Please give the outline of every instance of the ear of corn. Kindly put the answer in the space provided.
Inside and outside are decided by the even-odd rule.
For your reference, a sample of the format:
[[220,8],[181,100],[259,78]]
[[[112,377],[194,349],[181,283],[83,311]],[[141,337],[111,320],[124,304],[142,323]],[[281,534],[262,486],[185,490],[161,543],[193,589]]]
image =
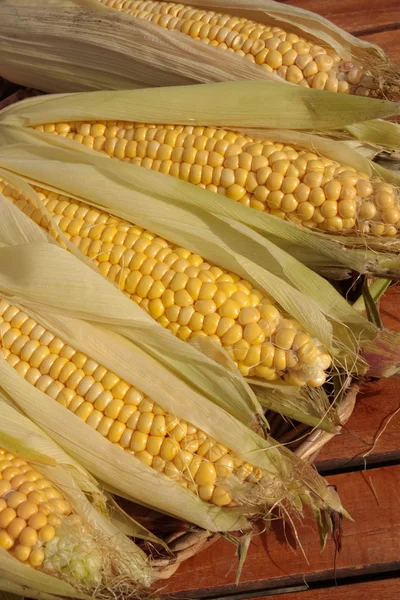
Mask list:
[[[108,159],[93,157],[96,165],[96,177],[92,166],[86,162],[87,152],[77,155],[64,151],[44,148],[40,150],[38,145],[37,152],[22,154],[19,148],[13,158],[11,147],[7,151],[9,168],[13,168],[31,178],[38,178],[50,184],[71,192],[76,192],[100,205],[126,216],[133,221],[140,219],[140,223],[160,232],[167,232],[182,246],[189,241],[192,249],[207,256],[219,257],[220,263],[253,279],[290,314],[328,348],[335,348],[338,339],[340,350],[337,363],[358,371],[361,366],[355,366],[354,357],[359,351],[359,343],[376,338],[377,330],[356,312],[348,304],[332,287],[273,244],[232,221],[228,224],[207,212],[194,212],[189,208],[185,209],[186,187],[197,189],[183,182],[177,187],[169,177],[163,187],[164,200],[159,199],[158,174],[138,168],[133,189],[129,172],[136,167],[116,163],[111,180],[107,172]],[[51,161],[43,160],[50,156],[63,164],[63,168],[56,171]],[[254,263],[253,258],[270,270],[268,275]],[[64,237],[71,251],[76,252],[75,247]],[[308,296],[306,304],[297,289]],[[131,203],[131,195],[134,188],[135,204]],[[168,215],[167,221],[162,217],[166,210]],[[179,222],[181,227],[177,228],[172,224]],[[332,326],[336,338],[332,338]],[[126,177],[127,184],[122,183]],[[321,311],[325,318],[321,319]],[[292,287],[287,287],[289,281]]]
[[132,0],[98,0],[105,6],[121,11],[134,18],[148,21],[170,31],[177,31],[193,39],[221,50],[230,51],[254,63],[270,73],[274,73],[291,83],[332,92],[351,93],[363,96],[379,97],[379,83],[365,70],[360,66],[342,58],[331,48],[327,49],[311,40],[300,36],[292,30],[278,26],[271,20],[270,25],[250,20],[246,18],[185,5],[168,2]]
[[[47,285],[43,280],[43,273],[48,268],[51,275],[51,299],[56,289],[60,292],[52,301],[55,308],[62,308],[72,315],[79,307],[79,316],[82,316],[81,297],[83,292],[88,304],[88,309],[84,316],[90,320],[106,319],[107,323],[114,328],[119,323],[118,331],[161,361],[196,389],[200,389],[217,404],[253,428],[257,417],[262,423],[263,415],[260,407],[243,393],[239,394],[241,381],[232,371],[232,364],[223,349],[204,336],[196,337],[193,341],[202,354],[195,351],[192,344],[183,348],[183,344],[168,331],[163,329],[144,312],[103,279],[74,259],[70,254],[63,255],[63,267],[58,266],[59,252],[54,255],[55,245],[46,250],[46,244],[41,252],[36,254],[31,266],[38,265],[38,276],[45,290]],[[288,395],[293,394],[298,398],[296,414],[297,420],[309,422],[312,417],[314,425],[330,430],[335,426],[335,411],[328,410],[321,388],[316,388],[316,394],[310,395],[308,388],[299,398],[296,386],[283,387],[281,393],[272,382],[263,394],[263,404],[271,403],[276,409],[292,418],[295,416]],[[2,205],[2,218],[11,245],[19,244],[21,230],[25,231],[25,225],[31,225],[32,221],[6,199]],[[86,283],[84,292],[79,291],[78,304],[74,304],[70,292],[66,304],[63,290],[70,272],[74,282],[78,280]],[[25,298],[30,287],[25,276],[21,281],[22,287],[3,288],[10,294],[22,294]],[[58,270],[61,276],[60,285],[54,283],[54,270]],[[145,363],[141,369],[137,356],[130,361],[136,363],[140,374],[146,367]],[[107,311],[102,310],[98,302],[99,297],[103,298]],[[31,280],[35,288],[37,277],[30,268]],[[12,209],[14,221],[4,209]],[[35,223],[34,227],[44,236],[44,232]],[[29,198],[29,185],[24,191]],[[4,256],[3,266],[10,261]],[[158,385],[165,388],[165,383],[161,380]],[[156,387],[146,391],[151,395]],[[37,237],[33,236],[32,243],[37,243]],[[43,263],[44,257],[46,262],[50,260],[48,267]],[[37,298],[37,290],[30,298]],[[43,299],[47,303],[49,298],[48,294]],[[16,264],[15,253],[12,264]],[[259,383],[267,382],[258,378]],[[7,278],[2,281],[7,284]],[[28,250],[30,255],[33,249]]]
[[[19,83],[28,84],[34,79],[47,91],[72,91],[105,88],[124,89],[140,86],[185,84],[192,82],[210,82],[237,79],[265,79],[285,81],[316,89],[378,97],[395,97],[397,90],[395,83],[396,71],[380,48],[357,39],[316,14],[272,1],[249,0],[235,3],[220,0],[211,3],[206,0],[194,8],[184,3],[101,0],[57,0],[42,14],[40,1],[17,0],[19,19],[6,3],[0,15],[5,38],[0,48],[4,58],[3,75],[13,76]],[[63,42],[60,46],[51,42],[56,29]],[[86,30],[84,43],[80,43],[81,37],[77,22]],[[74,72],[63,70],[61,65],[74,63]],[[15,45],[21,41],[27,45],[24,53]],[[7,33],[15,31],[15,42]],[[33,21],[38,27],[27,28]],[[35,62],[38,54],[44,59]]]
[[283,219],[291,220],[303,226],[332,233],[357,234],[390,237],[397,236],[400,223],[400,200],[394,186],[381,181],[372,181],[368,175],[348,166],[310,152],[268,139],[258,140],[233,131],[204,127],[157,125],[128,122],[105,121],[100,123],[90,122],[56,123],[36,126],[37,130],[69,138],[114,158],[177,177],[247,206]]
[[[288,315],[282,313],[272,300],[239,276],[210,265],[199,256],[184,248],[177,247],[151,233],[101,211],[91,210],[89,206],[62,195],[47,192],[44,188],[35,188],[38,196],[52,218],[67,238],[95,263],[101,273],[115,283],[119,288],[163,326],[186,342],[198,336],[208,336],[228,352],[243,375],[256,376],[272,381],[280,379],[299,385],[321,386],[325,380],[325,371],[331,365],[331,357]],[[49,226],[41,210],[15,188],[0,179],[0,191],[22,211],[58,238],[58,231]]]
[[[113,167],[126,180],[130,168],[134,173],[135,194],[142,194],[144,186],[152,196],[151,203],[155,204],[162,186],[164,200],[170,204],[183,206],[213,215],[219,220],[235,219],[241,232],[241,236],[246,235],[266,246],[269,240],[316,271],[326,272],[330,278],[336,278],[335,271],[342,277],[348,276],[349,269],[376,276],[398,278],[400,270],[400,262],[396,252],[397,242],[392,238],[387,239],[374,236],[368,238],[368,249],[364,236],[340,236],[305,228],[300,229],[297,225],[282,219],[273,219],[265,212],[248,210],[248,208],[221,195],[215,203],[214,194],[189,183],[142,169],[126,165],[121,161],[118,167],[115,160]],[[0,138],[5,148],[0,152],[1,164],[9,169],[28,175],[26,168],[28,159],[39,152],[47,161],[55,160],[56,154],[64,163],[69,162],[71,154],[61,152],[60,148],[68,146],[85,154],[81,159],[88,161],[88,153],[93,152],[82,145],[55,135],[45,135],[32,129],[18,129],[6,127],[0,129]],[[398,182],[398,176],[365,159],[345,145],[302,133],[281,131],[274,134],[283,143],[287,143],[292,135],[300,145],[312,144],[316,149],[335,160],[338,155],[345,156],[347,163],[357,170],[370,174],[379,173],[386,182]],[[64,177],[62,187],[78,199],[86,193],[91,202],[94,198],[94,192],[98,195],[99,188],[82,191],[82,186],[74,186],[75,178]],[[34,143],[26,156],[22,170],[18,158],[21,154],[20,147],[14,154],[10,149],[15,142]],[[30,177],[41,180],[42,176],[57,189],[61,185],[52,176],[49,168],[44,175],[37,170],[39,164],[36,160],[35,168],[30,170]],[[117,203],[113,201],[114,195],[103,194],[103,206],[118,212],[120,208],[120,195],[125,196],[120,189]],[[125,215],[130,211],[132,221],[138,222],[132,203],[128,202],[124,206]],[[155,231],[154,218],[156,214],[153,210],[147,226]],[[263,234],[263,239],[248,229],[242,229],[241,224]],[[98,168],[105,168],[101,153],[95,153],[100,160]],[[57,177],[63,177],[63,172],[58,169],[58,161],[53,166],[58,172]],[[255,257],[258,261],[265,257],[265,249]],[[185,232],[191,231],[190,220],[185,226]],[[162,232],[167,224],[162,222]],[[173,231],[171,239],[178,231]],[[235,241],[236,246],[240,238]]]
[[[194,380],[191,387],[164,369],[141,349],[111,331],[126,322],[125,335],[129,335],[135,321],[123,320],[120,315],[141,312],[137,308],[105,281],[56,245],[47,243],[2,249],[1,288],[13,299],[25,297],[35,311],[45,311],[46,316],[24,308],[25,313],[65,343],[117,375],[119,379],[140,390],[171,415],[191,424],[262,472],[261,480],[243,489],[232,479],[232,493],[239,504],[233,511],[200,500],[197,495],[124,451],[69,410],[30,383],[4,360],[0,361],[0,384],[15,404],[57,440],[97,476],[122,495],[211,529],[225,530],[246,527],[244,516],[257,510],[259,503],[282,501],[289,506],[298,506],[298,487],[310,489],[311,496],[306,494],[305,499],[323,510],[326,505],[340,508],[335,499],[312,470],[306,470],[291,453],[282,449],[272,440],[265,441],[195,391],[199,381]],[[148,319],[140,318],[133,329],[143,349],[149,341]],[[87,315],[88,319],[106,324],[106,329],[77,320],[76,315]],[[23,214],[18,223],[19,228],[27,218]],[[166,341],[164,351],[174,345]],[[107,310],[101,317],[103,303]],[[13,263],[12,272],[6,267]],[[176,444],[171,440],[173,452]]]
[[[140,583],[150,583],[149,570],[145,555],[131,542],[116,530],[106,518],[96,511],[80,489],[83,482],[83,490],[92,492],[92,502],[103,503],[101,493],[84,469],[64,453],[31,422],[6,404],[2,393],[0,399],[2,417],[0,433],[0,589],[19,594],[22,585],[25,593],[33,597],[41,593],[51,597],[83,597],[100,594],[107,598],[123,590],[140,593]],[[25,444],[28,437],[34,446]],[[70,474],[74,472],[76,479]]]
[[[204,194],[192,194],[184,186],[186,202],[195,202],[220,215],[232,217],[262,232],[314,268],[342,265],[364,272],[396,277],[399,267],[396,252],[396,223],[387,222],[397,218],[398,205],[397,191],[389,185],[399,184],[399,177],[372,163],[344,144],[294,131],[272,131],[268,141],[262,128],[279,122],[279,115],[263,107],[284,106],[283,95],[272,104],[264,88],[254,83],[223,84],[223,93],[219,85],[179,88],[179,95],[172,89],[163,91],[163,98],[169,107],[168,114],[157,89],[132,92],[100,93],[47,100],[45,113],[43,100],[33,99],[4,111],[1,123],[17,127],[1,129],[2,142],[24,141],[70,148],[81,148],[88,152],[93,144],[106,156],[106,145],[110,155],[184,178],[219,194],[219,200],[216,204]],[[76,121],[84,131],[93,125],[95,132],[105,126],[104,116],[118,118],[117,124],[105,129],[108,135],[119,134],[122,138],[101,136],[86,135],[67,133]],[[136,140],[135,135],[143,135],[145,124],[153,117],[164,120],[165,126],[151,127],[144,137],[158,135],[160,139]],[[301,233],[297,228],[281,226],[273,219],[263,218],[270,214],[305,225]],[[245,113],[236,103],[242,92],[254,101],[254,110]],[[185,130],[191,122],[199,134],[175,132],[169,125],[179,118]],[[225,123],[250,131],[239,135],[233,130],[214,128]],[[170,144],[164,143],[175,135],[170,154],[175,160],[156,158],[166,153]],[[252,151],[261,148],[261,154],[254,157],[234,143],[236,139]],[[241,202],[259,209],[254,220]],[[293,154],[293,159],[274,160],[275,154]],[[203,148],[204,143],[210,147],[217,144],[223,154]],[[55,123],[59,123],[60,135],[49,135]],[[47,134],[32,129],[46,122]],[[87,144],[79,146],[66,139],[67,135]],[[378,254],[364,249],[366,236],[371,250],[381,250]],[[156,149],[155,158],[146,155],[148,143],[151,152]],[[266,143],[265,152],[272,151],[272,162],[263,154]],[[333,106],[321,107],[322,112],[329,114]],[[320,183],[316,188],[308,186],[304,178],[310,179],[311,186]],[[335,114],[349,116],[347,111],[339,110]],[[373,186],[370,196],[360,197]],[[306,126],[304,120],[299,116],[299,126]],[[321,171],[312,171],[314,164],[321,167]],[[219,134],[228,138],[215,141]],[[229,204],[230,196],[239,200]],[[320,239],[315,233],[320,231],[324,234]],[[280,185],[279,189],[268,189],[275,185]],[[323,181],[313,181],[322,175]],[[139,120],[142,126],[133,127]],[[189,144],[200,144],[199,149]],[[242,166],[236,164],[242,157]],[[284,175],[278,171],[286,168]],[[223,155],[232,151],[232,156]],[[307,228],[314,234],[308,235]],[[229,143],[229,137],[236,138]],[[220,148],[224,144],[230,148]]]

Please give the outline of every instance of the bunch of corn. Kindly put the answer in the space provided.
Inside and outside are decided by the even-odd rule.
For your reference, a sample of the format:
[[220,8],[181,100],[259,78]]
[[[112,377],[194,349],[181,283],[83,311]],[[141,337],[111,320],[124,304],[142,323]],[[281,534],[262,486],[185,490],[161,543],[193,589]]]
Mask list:
[[[151,581],[150,570],[145,556],[141,550],[115,529],[108,519],[95,510],[83,492],[92,494],[92,502],[103,503],[101,493],[84,469],[68,457],[31,422],[6,404],[2,395],[0,399],[2,418],[0,432],[0,590],[6,585],[6,591],[29,594],[50,593],[52,598],[87,594],[107,598],[119,593],[140,594],[140,586]],[[33,447],[25,443],[26,438],[33,439]],[[76,469],[76,480],[71,476],[72,470]],[[19,430],[21,437],[14,437]]]
[[331,233],[392,237],[397,235],[400,227],[400,198],[395,186],[378,178],[374,178],[351,167],[298,146],[294,147],[273,139],[260,139],[234,131],[204,126],[164,125],[117,121],[52,122],[35,126],[36,130],[71,139],[105,155],[176,177],[255,209],[309,228]]
[[[310,88],[374,98],[394,97],[398,96],[397,72],[381,48],[357,39],[318,15],[304,10],[269,0],[260,3],[256,0],[228,4],[223,0],[201,2],[194,7],[189,4],[144,0],[55,0],[48,10],[43,10],[39,0],[13,0],[11,10],[7,1],[0,14],[0,48],[3,58],[0,75],[25,85],[34,85],[46,91],[78,91],[94,89],[114,89],[251,79],[272,79]],[[72,61],[75,66],[74,73],[62,67]],[[54,37],[61,41],[54,45]],[[82,41],[82,29],[86,37]]]
[[[282,380],[295,385],[321,386],[325,382],[327,369],[331,366],[331,358],[318,340],[310,337],[296,321],[279,308],[274,301],[236,274],[211,265],[198,255],[168,242],[155,234],[133,225],[104,211],[93,209],[87,204],[39,187],[33,187],[51,219],[19,190],[0,177],[0,192],[34,221],[52,234],[62,244],[56,224],[70,242],[92,260],[102,274],[116,284],[122,291],[162,325],[183,341],[188,341],[200,336],[207,336],[223,347],[245,376],[256,376],[269,381]],[[14,331],[10,338],[10,343],[14,342]],[[3,336],[3,343],[9,342]]]

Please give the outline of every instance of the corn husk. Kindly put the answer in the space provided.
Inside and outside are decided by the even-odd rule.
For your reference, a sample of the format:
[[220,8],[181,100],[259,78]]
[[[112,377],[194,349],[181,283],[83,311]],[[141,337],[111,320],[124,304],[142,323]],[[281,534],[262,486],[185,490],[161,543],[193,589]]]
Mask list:
[[[250,79],[279,80],[278,76],[267,72],[234,53],[227,53],[198,42],[179,32],[167,31],[156,25],[107,8],[96,0],[51,0],[44,6],[40,0],[5,0],[0,9],[0,51],[3,59],[0,74],[18,83],[48,91],[84,91],[96,89],[127,89],[137,87],[176,85]],[[397,72],[380,47],[356,38],[315,13],[269,0],[204,0],[197,2],[186,2],[182,3],[250,18],[262,23],[278,25],[334,49],[345,60],[355,60],[371,71],[377,78],[385,96],[398,96]]]
[[[347,110],[332,103],[325,93],[319,92],[311,102],[310,90],[277,84],[279,91],[272,102],[271,86],[259,81],[148,90],[67,95],[32,98],[3,110],[0,114],[0,141],[2,145],[17,143],[33,143],[50,147],[69,148],[78,152],[95,153],[71,140],[29,129],[39,123],[75,120],[115,120],[193,124],[203,124],[241,129],[257,137],[268,137],[307,148],[372,176],[378,176],[395,185],[400,185],[400,175],[372,162],[345,143],[300,131],[280,129],[274,127],[303,129],[319,127],[318,120],[327,119],[332,127],[338,127],[333,123],[356,123],[359,116],[349,104]],[[219,217],[234,219],[252,228],[312,268],[326,275],[334,266],[346,274],[350,270],[382,277],[398,278],[400,274],[399,241],[362,235],[356,236],[339,236],[307,230],[296,225],[247,208],[221,196],[215,203],[215,195],[205,190],[190,191],[192,185],[182,182],[173,184],[176,190],[181,189],[187,203],[207,208]],[[386,110],[384,101],[371,101],[365,110],[373,104],[377,108]],[[158,173],[160,186],[168,185],[165,175]],[[243,96],[253,109],[247,111],[243,104]],[[294,122],[288,123],[291,114]],[[364,111],[360,104],[358,111]]]
[[144,553],[113,526],[107,514],[106,498],[92,477],[72,458],[63,451],[33,423],[23,416],[8,404],[9,400],[1,391],[0,398],[1,421],[0,426],[0,446],[6,449],[34,465],[36,469],[59,488],[64,494],[77,514],[81,516],[92,534],[96,536],[103,555],[104,572],[107,577],[97,589],[86,588],[71,578],[62,579],[23,564],[6,551],[0,548],[0,590],[7,593],[38,598],[56,599],[61,597],[80,598],[114,598],[121,594],[137,594],[140,598],[140,585],[150,585],[152,577],[148,561]]

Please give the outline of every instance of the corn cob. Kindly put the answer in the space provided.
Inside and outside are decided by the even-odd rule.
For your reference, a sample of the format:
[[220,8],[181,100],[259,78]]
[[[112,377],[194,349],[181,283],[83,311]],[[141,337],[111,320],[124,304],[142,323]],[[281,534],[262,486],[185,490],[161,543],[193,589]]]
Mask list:
[[325,48],[308,39],[301,37],[278,26],[267,25],[244,18],[169,2],[130,0],[98,0],[106,6],[124,12],[135,18],[146,20],[166,29],[178,31],[194,39],[218,49],[236,53],[267,71],[276,74],[291,83],[316,89],[375,97],[380,95],[376,80],[359,64],[344,60],[331,48]]
[[[51,483],[26,462],[0,447],[0,547],[10,552],[15,558],[31,567],[60,575],[67,570],[79,579],[79,575],[89,583],[100,584],[102,563],[100,554],[92,540],[92,548],[88,547],[83,534],[84,525],[62,493]],[[95,578],[93,582],[87,581],[89,571]]]
[[36,130],[50,133],[74,140],[108,156],[179,178],[263,212],[298,223],[306,227],[332,233],[357,234],[391,237],[396,236],[400,227],[400,197],[394,186],[347,166],[305,150],[269,140],[257,140],[241,133],[208,127],[160,125],[116,121],[93,122],[52,123],[35,126]]
[[[66,237],[97,265],[101,273],[117,284],[119,288],[162,325],[184,341],[200,336],[207,336],[223,346],[237,365],[243,375],[257,376],[271,381],[281,379],[296,385],[322,386],[326,378],[325,369],[329,368],[331,360],[318,341],[307,335],[299,324],[279,309],[271,299],[235,274],[206,263],[201,257],[184,248],[177,247],[149,232],[102,211],[92,209],[82,202],[36,187],[36,192],[46,208]],[[59,240],[58,232],[48,221],[44,213],[22,194],[0,179],[0,191],[22,211]]]
[[[193,425],[167,412],[143,393],[94,360],[65,343],[16,306],[0,300],[0,330],[2,342],[0,356],[28,382],[66,408],[109,441],[145,464],[198,495],[200,499],[218,506],[235,506],[234,491],[241,482],[256,484],[262,479],[263,473]],[[0,500],[0,528],[7,529],[0,535],[0,546],[12,548],[18,533],[29,525],[21,543],[29,549],[35,545],[37,540],[36,530],[40,529],[39,540],[50,542],[55,533],[53,527],[60,523],[60,518],[52,512],[70,516],[71,508],[58,492],[53,490],[49,483],[40,481],[38,475],[27,467],[21,469],[22,461],[0,463],[0,497],[10,492],[12,485],[18,491],[6,501]],[[31,560],[37,562],[46,560],[42,553],[36,551]],[[45,515],[34,517],[38,503]],[[20,554],[28,559],[29,553],[25,547]],[[22,494],[29,494],[28,500]]]

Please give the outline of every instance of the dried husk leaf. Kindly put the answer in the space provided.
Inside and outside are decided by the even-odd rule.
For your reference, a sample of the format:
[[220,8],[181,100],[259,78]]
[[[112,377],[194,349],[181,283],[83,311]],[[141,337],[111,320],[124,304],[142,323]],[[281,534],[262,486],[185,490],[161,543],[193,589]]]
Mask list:
[[371,99],[366,102],[365,98],[343,94],[337,94],[274,82],[267,82],[259,80],[218,83],[206,85],[140,89],[134,90],[89,92],[84,94],[64,94],[33,97],[7,107],[0,112],[0,122],[4,124],[26,126],[58,121],[103,119],[176,124],[202,124],[239,129],[256,127],[306,130],[338,129],[359,122],[361,113],[364,121],[392,116],[400,113],[400,103]]
[[398,152],[400,149],[400,124],[380,119],[374,119],[376,120],[356,123],[350,125],[346,127],[346,131],[355,139],[373,144],[379,148],[384,148],[390,152]]

